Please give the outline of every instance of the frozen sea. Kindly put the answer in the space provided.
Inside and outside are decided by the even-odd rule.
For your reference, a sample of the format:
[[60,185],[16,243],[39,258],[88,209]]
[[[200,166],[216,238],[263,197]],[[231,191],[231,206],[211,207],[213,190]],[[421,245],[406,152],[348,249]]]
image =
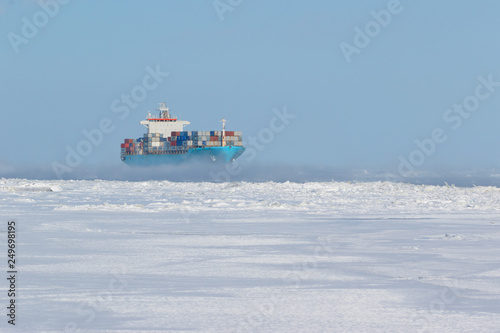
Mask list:
[[[228,183],[149,181],[93,181],[0,179],[1,251],[7,276],[7,222],[15,219],[17,228],[16,331],[29,332],[432,332],[500,332],[500,188],[484,186],[466,187],[423,185],[388,182],[236,182]],[[7,323],[8,283],[5,278],[0,290],[3,313],[0,331],[15,330]]]

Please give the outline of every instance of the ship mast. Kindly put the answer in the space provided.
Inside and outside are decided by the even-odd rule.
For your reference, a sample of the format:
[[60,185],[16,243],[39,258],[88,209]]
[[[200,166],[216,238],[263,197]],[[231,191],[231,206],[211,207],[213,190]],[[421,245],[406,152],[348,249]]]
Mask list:
[[157,110],[159,111],[159,118],[164,119],[168,119],[170,118],[169,109],[166,105],[166,102],[161,102],[163,103],[159,103],[158,102],[159,106]]
[[225,145],[225,129],[226,119],[223,118],[221,121],[223,123],[222,138],[222,147],[226,146]]

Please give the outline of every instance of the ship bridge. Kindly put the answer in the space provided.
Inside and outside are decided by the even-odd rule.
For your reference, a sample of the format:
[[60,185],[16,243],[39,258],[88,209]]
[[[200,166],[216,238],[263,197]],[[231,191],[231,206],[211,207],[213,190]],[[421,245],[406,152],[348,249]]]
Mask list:
[[159,106],[157,110],[159,113],[158,117],[153,117],[149,112],[147,120],[139,122],[143,125],[148,128],[148,134],[153,133],[158,133],[163,134],[164,137],[170,137],[172,131],[183,131],[184,126],[191,124],[189,121],[182,121],[177,119],[173,116],[171,116],[168,107],[166,107],[166,103],[159,103]]

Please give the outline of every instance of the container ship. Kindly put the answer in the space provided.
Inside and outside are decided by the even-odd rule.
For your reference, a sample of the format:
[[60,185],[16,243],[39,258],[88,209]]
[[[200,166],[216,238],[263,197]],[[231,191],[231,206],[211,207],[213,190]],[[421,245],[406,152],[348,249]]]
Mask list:
[[195,160],[206,160],[229,163],[239,157],[246,150],[243,146],[241,131],[225,131],[226,120],[222,119],[222,131],[184,131],[184,126],[189,125],[190,121],[182,121],[170,115],[169,110],[165,103],[160,103],[158,109],[159,115],[155,118],[148,111],[148,118],[139,123],[147,127],[148,131],[139,139],[125,139],[121,146],[121,160],[125,163],[132,166],[152,166],[168,164],[177,164]]

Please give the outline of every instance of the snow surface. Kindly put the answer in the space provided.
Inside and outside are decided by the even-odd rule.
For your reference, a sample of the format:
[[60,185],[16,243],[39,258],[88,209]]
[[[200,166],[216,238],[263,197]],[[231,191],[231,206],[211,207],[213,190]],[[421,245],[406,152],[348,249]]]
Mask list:
[[[18,264],[17,330],[28,332],[129,332],[133,331],[164,332],[500,332],[500,189],[493,187],[464,187],[417,185],[386,182],[350,183],[346,182],[298,183],[183,183],[163,181],[130,182],[120,181],[35,181],[16,179],[0,179],[1,252],[7,265],[6,231],[8,219],[17,220]],[[7,331],[7,283],[4,279],[0,292],[4,312],[0,330]]]

